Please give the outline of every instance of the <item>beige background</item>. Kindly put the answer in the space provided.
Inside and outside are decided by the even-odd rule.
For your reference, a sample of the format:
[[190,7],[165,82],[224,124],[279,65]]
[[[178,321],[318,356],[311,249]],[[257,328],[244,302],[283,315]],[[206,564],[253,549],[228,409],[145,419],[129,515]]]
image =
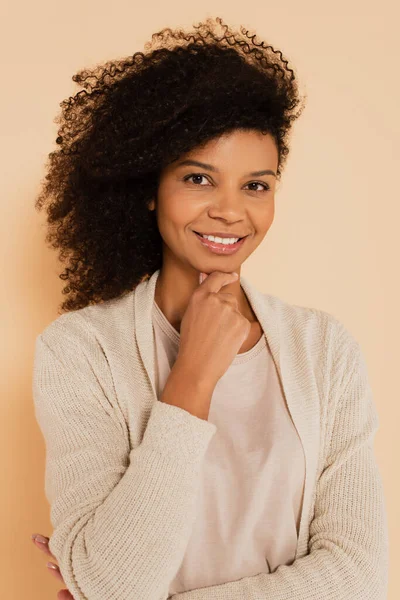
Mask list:
[[62,289],[56,255],[45,246],[44,217],[33,210],[47,154],[54,149],[57,127],[53,121],[64,98],[79,91],[70,78],[80,68],[140,51],[153,33],[165,26],[190,26],[208,16],[220,16],[233,28],[243,24],[283,52],[297,69],[302,91],[308,94],[307,107],[293,129],[289,158],[276,199],[275,221],[262,244],[242,268],[242,274],[257,284],[258,289],[275,294],[290,302],[325,309],[341,319],[359,340],[365,353],[381,424],[375,440],[375,449],[384,482],[389,517],[391,564],[389,600],[399,598],[398,550],[400,485],[399,476],[399,317],[399,126],[399,5],[395,2],[336,1],[242,2],[215,0],[192,4],[175,0],[163,4],[72,0],[67,3],[40,0],[32,3],[9,3],[1,5],[1,161],[2,171],[0,204],[1,334],[1,485],[1,597],[11,600],[56,598],[60,585],[46,570],[47,557],[36,549],[30,539],[32,531],[51,535],[48,505],[44,493],[44,443],[34,418],[31,386],[34,337],[56,317]]

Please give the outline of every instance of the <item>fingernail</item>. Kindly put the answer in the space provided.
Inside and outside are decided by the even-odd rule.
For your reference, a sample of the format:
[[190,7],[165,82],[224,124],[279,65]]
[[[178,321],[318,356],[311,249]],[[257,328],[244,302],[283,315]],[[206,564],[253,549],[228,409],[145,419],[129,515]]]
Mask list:
[[49,568],[56,570],[58,570],[58,566],[53,563],[49,562],[45,565]]
[[32,535],[32,539],[40,543],[47,544],[48,542],[48,540],[44,537],[39,534],[34,534],[36,535]]

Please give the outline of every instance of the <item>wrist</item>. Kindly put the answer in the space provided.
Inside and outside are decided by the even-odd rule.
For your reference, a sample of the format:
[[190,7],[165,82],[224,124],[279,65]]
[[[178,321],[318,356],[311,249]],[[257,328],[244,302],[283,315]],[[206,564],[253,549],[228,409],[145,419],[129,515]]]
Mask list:
[[211,400],[215,385],[197,377],[190,367],[184,362],[177,359],[172,368],[163,390],[160,401],[177,406],[202,419],[207,420],[208,418]]

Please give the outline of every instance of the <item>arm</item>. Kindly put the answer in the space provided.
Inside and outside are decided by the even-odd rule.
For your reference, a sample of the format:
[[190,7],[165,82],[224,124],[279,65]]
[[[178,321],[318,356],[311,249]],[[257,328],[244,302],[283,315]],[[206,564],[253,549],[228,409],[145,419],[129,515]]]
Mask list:
[[[331,374],[332,385],[330,391],[331,402],[335,402],[333,431],[323,470],[317,484],[314,517],[310,524],[309,539],[309,554],[296,560],[290,565],[281,565],[272,573],[262,573],[219,585],[192,590],[170,596],[182,600],[383,600],[387,599],[388,571],[388,542],[387,521],[382,483],[373,452],[373,441],[378,425],[378,418],[368,380],[366,364],[359,345],[341,324],[336,339],[335,373]],[[344,372],[344,377],[334,374]]]
[[[65,583],[75,600],[164,600],[168,594],[168,588],[182,561],[195,514],[198,479],[203,456],[216,427],[178,407],[158,401],[153,405],[141,444],[130,450],[128,430],[117,409],[118,401],[113,397],[106,368],[95,371],[87,358],[87,344],[98,344],[93,336],[86,335],[77,343],[58,326],[54,332],[39,335],[36,342],[33,387],[35,414],[46,443],[45,492],[50,505],[53,530],[49,543],[50,550],[57,560]],[[100,348],[88,355],[99,361],[104,360]]]
[[209,382],[200,381],[196,375],[191,373],[190,369],[180,357],[178,356],[171,370],[163,390],[160,400],[165,403],[180,407],[195,416],[206,421],[208,420],[210,406],[214,388],[216,384]]

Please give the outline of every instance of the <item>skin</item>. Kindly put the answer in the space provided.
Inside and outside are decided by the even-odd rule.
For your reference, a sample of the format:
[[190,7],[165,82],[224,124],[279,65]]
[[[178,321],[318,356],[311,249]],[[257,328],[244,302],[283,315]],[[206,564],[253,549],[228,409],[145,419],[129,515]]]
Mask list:
[[[199,286],[199,273],[209,274],[214,271],[237,272],[239,276],[238,280],[224,287],[224,293],[232,293],[237,300],[240,312],[252,323],[251,332],[238,353],[245,352],[254,345],[263,332],[240,284],[241,265],[261,243],[273,222],[275,207],[276,176],[269,174],[250,176],[249,172],[270,170],[277,174],[278,152],[272,136],[255,131],[237,130],[210,141],[202,148],[193,149],[165,168],[161,174],[157,197],[148,204],[149,210],[156,210],[157,224],[163,240],[163,264],[156,284],[155,299],[159,307],[172,326],[179,332],[182,319],[194,290]],[[241,249],[231,256],[217,255],[202,246],[192,230],[204,232],[223,231],[249,235]],[[48,548],[48,538],[43,535],[44,543],[33,540],[35,546],[49,556],[56,569],[48,570],[65,586],[55,558]],[[218,172],[198,166],[179,166],[178,163],[185,159],[199,161],[214,166]],[[74,600],[66,588],[58,592],[56,600]],[[185,177],[195,173],[190,180],[184,181]],[[264,191],[264,186],[271,188]]]
[[[232,293],[237,300],[240,312],[253,324],[249,337],[250,341],[260,330],[260,326],[243,290],[240,285],[241,264],[252,254],[264,238],[274,220],[276,177],[270,174],[255,177],[248,176],[250,172],[268,169],[276,173],[278,164],[278,152],[272,136],[253,131],[237,130],[209,142],[204,148],[192,150],[163,170],[156,200],[152,200],[149,205],[150,210],[156,210],[158,228],[163,240],[163,264],[156,284],[155,299],[162,312],[176,330],[180,332],[180,324],[192,294],[199,284],[199,272],[209,274],[213,271],[238,272],[238,280],[224,287],[224,293]],[[249,236],[240,250],[231,256],[217,255],[202,246],[192,230],[203,232],[230,231]],[[192,159],[214,166],[220,172],[216,172],[197,166],[178,166],[183,159]],[[184,177],[201,172],[202,176],[196,175],[184,182]],[[245,351],[248,339],[240,350]],[[270,190],[264,190],[264,185],[269,186]]]

